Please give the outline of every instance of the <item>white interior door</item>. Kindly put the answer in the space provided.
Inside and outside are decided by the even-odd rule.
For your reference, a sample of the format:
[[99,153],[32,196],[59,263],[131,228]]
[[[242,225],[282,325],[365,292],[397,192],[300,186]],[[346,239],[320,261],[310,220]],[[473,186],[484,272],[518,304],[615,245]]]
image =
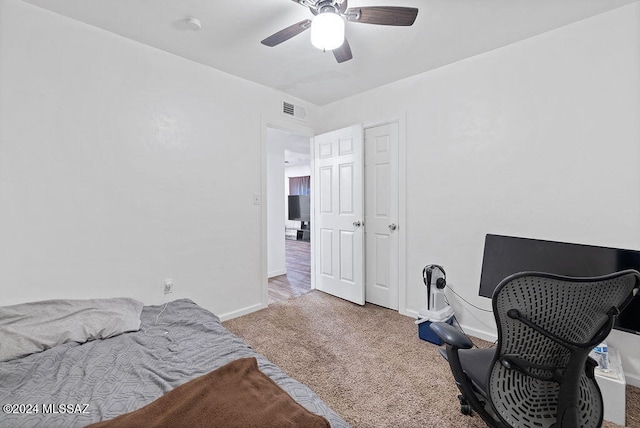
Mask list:
[[366,271],[366,301],[378,305],[396,310],[398,309],[398,255],[399,249],[398,222],[399,206],[398,183],[398,123],[393,123],[366,129],[364,134],[365,140],[365,217],[366,231],[365,235]]
[[313,137],[314,163],[314,184],[312,188],[314,199],[313,239],[315,270],[315,285],[317,289],[361,305],[365,303],[364,276],[364,266],[363,185],[363,142],[361,124]]

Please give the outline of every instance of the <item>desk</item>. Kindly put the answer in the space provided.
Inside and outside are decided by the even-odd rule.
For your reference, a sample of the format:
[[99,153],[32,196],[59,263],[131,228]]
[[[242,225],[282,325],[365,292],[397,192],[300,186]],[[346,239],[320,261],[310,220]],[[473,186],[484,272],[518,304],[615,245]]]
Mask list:
[[597,368],[595,370],[595,378],[602,392],[604,407],[604,419],[611,422],[624,426],[626,421],[626,383],[620,357],[617,349],[609,347],[608,350],[610,371],[605,372]]
[[296,239],[299,240],[306,241],[310,241],[310,230],[308,229],[299,229],[297,230]]

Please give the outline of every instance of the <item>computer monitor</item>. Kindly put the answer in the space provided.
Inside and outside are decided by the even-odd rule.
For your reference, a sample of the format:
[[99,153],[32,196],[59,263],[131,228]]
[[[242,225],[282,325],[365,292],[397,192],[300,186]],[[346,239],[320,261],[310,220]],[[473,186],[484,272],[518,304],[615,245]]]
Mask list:
[[[491,298],[495,288],[504,278],[518,272],[529,271],[545,272],[568,276],[585,277],[599,276],[627,269],[634,269],[640,271],[640,251],[542,240],[507,236],[487,234],[485,240],[479,295]],[[614,328],[625,331],[640,334],[640,296],[636,296],[617,318]]]

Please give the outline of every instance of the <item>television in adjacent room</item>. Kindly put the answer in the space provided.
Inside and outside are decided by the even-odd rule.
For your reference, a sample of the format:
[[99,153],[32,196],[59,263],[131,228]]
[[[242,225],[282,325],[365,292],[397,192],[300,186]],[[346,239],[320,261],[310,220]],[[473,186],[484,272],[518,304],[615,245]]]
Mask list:
[[[526,271],[534,271],[551,273],[568,276],[585,277],[599,276],[627,269],[634,269],[640,271],[640,251],[524,238],[487,234],[485,240],[479,295],[491,298],[495,288],[504,278],[515,273]],[[615,329],[640,334],[640,295],[636,295],[616,320]]]
[[290,220],[303,222],[303,226],[310,221],[310,195],[288,195],[288,219]]

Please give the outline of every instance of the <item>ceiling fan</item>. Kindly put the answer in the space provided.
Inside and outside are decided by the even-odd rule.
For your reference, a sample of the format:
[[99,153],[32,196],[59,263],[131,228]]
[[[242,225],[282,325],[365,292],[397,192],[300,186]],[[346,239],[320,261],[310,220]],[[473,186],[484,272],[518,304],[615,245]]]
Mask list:
[[376,6],[348,8],[346,0],[291,0],[309,9],[314,16],[313,19],[306,19],[283,29],[260,41],[264,45],[273,47],[311,28],[311,37],[313,45],[323,50],[331,50],[339,64],[353,58],[350,46],[344,35],[344,27],[345,21],[370,24],[394,26],[412,26],[418,14],[418,8],[386,6]]

